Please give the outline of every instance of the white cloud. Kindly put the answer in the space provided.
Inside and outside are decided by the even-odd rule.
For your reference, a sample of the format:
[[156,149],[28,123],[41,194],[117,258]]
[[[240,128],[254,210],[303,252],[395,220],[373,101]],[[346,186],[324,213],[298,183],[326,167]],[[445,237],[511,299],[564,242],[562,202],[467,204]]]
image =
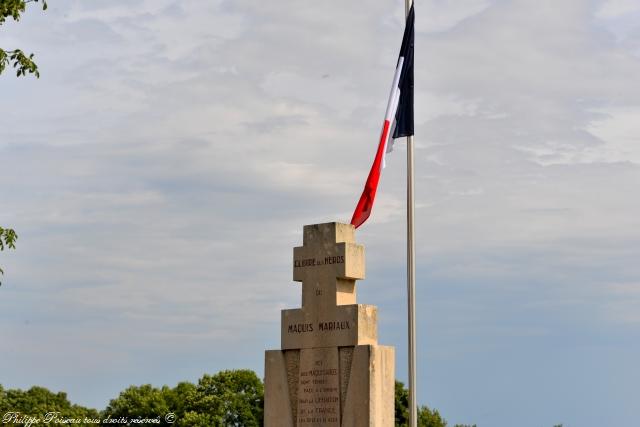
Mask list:
[[455,26],[490,7],[495,2],[488,0],[431,0],[416,5],[416,9],[420,8],[419,12],[421,19],[417,21],[417,27],[418,31],[434,32],[443,32],[449,30]]
[[594,149],[593,156],[611,162],[629,162],[640,165],[640,119],[640,109],[634,108],[619,108],[600,112],[607,113],[604,119],[592,122],[588,130],[593,134],[604,142],[603,146],[599,147],[599,150]]
[[640,6],[637,1],[631,0],[609,0],[602,2],[597,12],[597,16],[603,18],[614,18],[629,14],[635,12],[640,12]]
[[[371,165],[401,34],[403,2],[254,2],[97,1],[51,4],[48,13],[30,11],[21,24],[2,27],[3,39],[35,52],[43,74],[40,80],[0,77],[0,156],[3,166],[1,225],[13,225],[21,235],[17,252],[2,252],[3,280],[0,299],[3,335],[19,343],[7,356],[13,372],[1,371],[4,387],[27,383],[58,384],[80,402],[96,384],[90,377],[110,374],[112,386],[85,398],[97,406],[131,382],[178,381],[175,359],[188,360],[189,375],[245,364],[260,371],[262,348],[277,345],[279,309],[299,304],[299,285],[291,283],[291,247],[301,243],[302,224],[349,218]],[[634,325],[633,294],[625,301],[609,283],[636,284],[640,274],[636,263],[640,224],[638,125],[640,63],[629,31],[623,41],[611,31],[637,13],[621,3],[473,1],[432,1],[418,5],[416,73],[416,177],[418,273],[425,341],[423,383],[430,384],[433,372],[455,372],[474,363],[466,350],[503,364],[514,360],[505,347],[520,345],[519,334],[549,353],[559,346],[571,357],[581,357],[580,342],[594,341],[603,330],[633,338],[624,325]],[[359,288],[360,301],[381,304],[381,341],[404,348],[402,285],[404,270],[404,145],[399,140],[385,170],[373,215],[357,236],[367,245],[368,279]],[[422,395],[464,420],[493,426],[512,425],[477,408],[466,377],[457,373]],[[89,344],[76,353],[54,350],[60,377],[47,376],[38,348],[40,342],[71,344],[75,341]],[[599,393],[595,397],[623,413],[631,395],[609,397]],[[559,421],[589,427],[591,411],[580,411]],[[533,387],[522,399],[549,406],[541,387]],[[507,397],[502,388],[484,390],[497,401]],[[587,374],[593,390],[607,391],[605,384]],[[487,384],[492,379],[477,373],[473,384]],[[542,358],[522,358],[539,370]],[[404,375],[404,359],[399,355],[398,374]],[[608,373],[609,365],[590,367]]]

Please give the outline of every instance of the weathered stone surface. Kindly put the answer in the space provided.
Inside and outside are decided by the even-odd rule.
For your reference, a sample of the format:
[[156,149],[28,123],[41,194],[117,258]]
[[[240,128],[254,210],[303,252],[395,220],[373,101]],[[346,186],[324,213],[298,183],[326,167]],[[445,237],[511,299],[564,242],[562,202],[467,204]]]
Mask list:
[[329,223],[304,226],[303,246],[294,248],[293,280],[302,282],[302,308],[281,310],[281,350],[267,351],[265,366],[265,427],[293,426],[297,427],[320,426],[379,426],[390,427],[394,425],[394,348],[377,345],[377,307],[356,303],[356,280],[364,278],[364,247],[354,242],[354,227],[348,224]]
[[354,347],[353,356],[342,417],[341,427],[380,426],[394,426],[394,373],[395,359],[393,347],[371,345]]
[[341,416],[342,416],[345,404],[348,385],[351,373],[351,368],[354,350],[354,347],[339,347],[340,383],[341,412]]
[[300,350],[290,350],[284,352],[287,375],[287,380],[289,388],[289,397],[291,404],[291,419],[294,420],[297,418],[298,392],[298,388],[300,367]]
[[265,404],[264,413],[264,422],[265,426],[273,426],[294,427],[290,397],[289,396],[289,385],[287,379],[287,371],[284,352],[277,350],[273,350],[265,352],[265,378],[264,382],[265,392],[265,397],[268,397],[268,404]]

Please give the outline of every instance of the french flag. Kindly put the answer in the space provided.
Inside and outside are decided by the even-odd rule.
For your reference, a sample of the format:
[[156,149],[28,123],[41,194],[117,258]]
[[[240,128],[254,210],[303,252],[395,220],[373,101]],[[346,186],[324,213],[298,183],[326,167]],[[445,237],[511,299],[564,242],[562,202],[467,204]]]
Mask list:
[[406,19],[406,23],[402,43],[391,90],[386,110],[384,122],[375,158],[369,174],[362,194],[351,219],[351,224],[357,228],[365,222],[371,214],[381,172],[385,165],[385,157],[387,153],[392,151],[393,139],[409,136],[414,134],[414,26],[414,8],[412,4]]

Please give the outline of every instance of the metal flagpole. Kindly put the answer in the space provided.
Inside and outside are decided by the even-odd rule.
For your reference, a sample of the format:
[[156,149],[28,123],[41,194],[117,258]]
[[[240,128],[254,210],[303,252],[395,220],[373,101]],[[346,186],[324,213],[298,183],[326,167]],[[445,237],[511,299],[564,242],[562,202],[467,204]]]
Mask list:
[[[414,170],[413,172],[414,161],[413,157],[414,151],[414,140],[413,135],[407,137],[407,284],[408,306],[408,369],[409,373],[408,377],[409,399],[409,427],[417,427],[416,368],[416,343],[415,320],[415,254],[414,231]],[[405,16],[407,16],[414,0],[405,0]]]

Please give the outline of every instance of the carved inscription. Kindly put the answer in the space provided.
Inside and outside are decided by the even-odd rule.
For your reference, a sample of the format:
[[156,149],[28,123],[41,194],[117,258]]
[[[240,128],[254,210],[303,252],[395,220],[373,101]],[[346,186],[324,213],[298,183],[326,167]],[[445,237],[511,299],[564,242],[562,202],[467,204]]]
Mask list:
[[325,265],[338,264],[344,264],[344,255],[339,255],[337,256],[327,256],[323,258],[308,258],[304,259],[294,260],[294,268],[309,267],[321,266]]
[[347,329],[351,329],[351,322],[347,320],[343,321],[321,321],[317,323],[297,323],[289,324],[286,331],[290,334],[299,334],[308,332],[312,332],[315,330],[325,332]]
[[302,349],[300,356],[300,367],[298,388],[297,421],[297,426],[340,426],[340,386],[338,348],[326,348]]

